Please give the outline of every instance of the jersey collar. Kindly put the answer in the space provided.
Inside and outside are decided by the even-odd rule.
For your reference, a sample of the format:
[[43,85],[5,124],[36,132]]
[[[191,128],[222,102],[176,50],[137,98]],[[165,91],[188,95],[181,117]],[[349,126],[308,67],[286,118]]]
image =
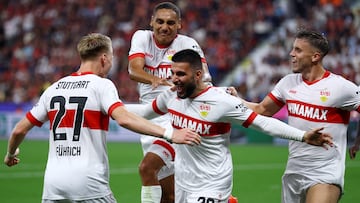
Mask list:
[[317,80],[313,81],[308,81],[304,79],[303,80],[307,85],[311,85],[314,84],[323,79],[329,77],[330,73],[330,71],[325,71],[325,72],[321,78]]
[[94,73],[89,71],[90,72],[75,72],[70,75],[72,76],[79,76],[91,74],[95,74]]
[[178,35],[175,36],[175,37],[172,41],[168,46],[158,44],[157,40],[155,38],[153,34],[152,38],[153,37],[155,44],[157,47],[162,49],[165,48],[169,47],[175,39],[176,38],[177,38]]

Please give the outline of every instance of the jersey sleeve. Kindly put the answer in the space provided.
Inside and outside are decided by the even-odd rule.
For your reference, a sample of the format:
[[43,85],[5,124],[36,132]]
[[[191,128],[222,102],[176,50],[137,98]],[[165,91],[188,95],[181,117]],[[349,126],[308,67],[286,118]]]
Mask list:
[[247,107],[240,99],[233,96],[226,94],[228,93],[223,93],[222,98],[221,96],[222,102],[221,104],[223,109],[219,109],[224,112],[224,117],[225,121],[227,121],[233,124],[237,124],[241,125],[246,128],[250,126],[253,122],[257,114]]
[[108,79],[104,79],[103,83],[102,81],[103,86],[99,87],[100,89],[99,88],[101,103],[101,109],[109,115],[111,115],[112,112],[116,107],[124,105],[120,99],[118,95],[118,92],[114,84]]
[[337,91],[340,92],[344,99],[344,102],[341,104],[344,105],[340,108],[350,111],[354,110],[360,113],[360,87],[349,81],[344,79],[345,81],[343,85],[339,85],[338,88],[342,88],[341,89]]
[[49,88],[40,96],[39,100],[26,115],[27,119],[34,125],[40,127],[41,127],[43,123],[45,123],[48,119],[47,107],[46,103],[47,93],[49,90]]
[[133,58],[137,56],[145,57],[145,48],[146,44],[145,43],[149,41],[148,36],[144,30],[137,30],[133,35],[131,41],[131,46],[129,52],[129,59]]
[[274,89],[267,95],[280,107],[281,107],[285,105],[285,101],[286,99],[284,93],[289,87],[287,86],[287,82],[285,81],[289,80],[289,75],[287,75],[281,79],[275,86]]
[[205,57],[203,50],[202,50],[200,45],[198,44],[196,40],[190,37],[186,36],[183,36],[187,39],[186,40],[183,40],[187,43],[183,43],[183,47],[181,48],[186,49],[192,49],[197,52],[200,56],[203,63],[207,63]]
[[164,115],[164,114],[168,113],[168,109],[167,105],[169,104],[168,101],[170,101],[171,95],[175,93],[170,90],[167,90],[157,96],[155,100],[153,100],[152,105],[153,111],[158,114],[160,115]]

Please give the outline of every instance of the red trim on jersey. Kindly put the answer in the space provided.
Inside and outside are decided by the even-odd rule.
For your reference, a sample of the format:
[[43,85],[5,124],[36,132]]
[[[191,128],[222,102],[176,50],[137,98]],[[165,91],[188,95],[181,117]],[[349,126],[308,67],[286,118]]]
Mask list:
[[[109,126],[109,116],[104,114],[99,111],[87,110],[85,110],[84,113],[83,118],[83,122],[82,127],[86,127],[86,128],[103,130],[107,131]],[[75,118],[76,110],[66,110],[65,115],[62,117],[58,127],[66,127],[70,128],[74,127]],[[58,111],[57,110],[53,110],[48,112],[48,115],[50,123],[50,129],[52,129],[54,120],[56,115]]]
[[207,62],[205,58],[201,58],[202,63],[208,64],[207,63]]
[[356,111],[360,113],[360,105],[356,110]]
[[320,79],[314,81],[310,81],[306,80],[303,78],[302,78],[304,82],[308,85],[310,85],[314,84],[323,79],[329,76],[330,74],[329,70],[328,72],[327,70]]
[[288,115],[291,116],[314,122],[339,123],[344,124],[348,124],[350,119],[350,111],[343,110],[338,108],[317,105],[306,103],[300,101],[294,100],[287,100],[286,103],[287,103],[287,107]]
[[161,49],[169,47],[175,39],[176,38],[177,38],[178,35],[175,36],[175,37],[171,42],[169,45],[160,45],[157,41],[154,35],[154,33],[152,36],[154,40],[155,44],[158,48],[163,48]]
[[102,113],[99,111],[85,110],[84,113],[84,118],[83,127],[86,127],[92,129],[98,129],[107,131],[109,126],[109,115],[106,115]]
[[114,109],[118,108],[117,107],[123,106],[125,105],[121,102],[117,102],[112,105],[110,107],[108,111],[108,114],[110,117]]
[[44,124],[43,123],[35,118],[30,112],[27,112],[26,117],[33,125],[40,127]]
[[276,104],[277,105],[280,107],[284,106],[286,104],[280,100],[279,100],[271,93],[268,94],[268,95]]
[[137,57],[145,58],[145,54],[143,53],[135,53],[128,56],[128,58],[129,62],[131,59],[133,59]]
[[160,140],[156,140],[152,143],[155,144],[159,145],[163,147],[169,151],[171,155],[172,161],[174,161],[175,157],[175,151],[173,147],[167,142]]
[[258,114],[256,112],[252,112],[251,114],[242,125],[243,127],[248,128],[253,122],[255,118]]
[[85,72],[75,72],[70,75],[72,76],[79,76],[91,74],[95,74],[92,72],[89,71]]
[[191,98],[195,98],[209,90],[209,89],[213,87],[211,86],[209,86],[203,90],[198,94],[192,97],[188,97]]
[[170,112],[171,118],[172,126],[177,129],[189,128],[194,130],[197,133],[202,136],[214,136],[227,133],[230,132],[231,127],[231,123],[217,122],[218,123],[213,122],[209,122],[191,117],[176,111],[169,109],[169,114]]
[[160,114],[158,115],[163,115],[167,113],[165,112],[163,112],[157,107],[156,100],[155,98],[152,103],[152,107],[155,113]]

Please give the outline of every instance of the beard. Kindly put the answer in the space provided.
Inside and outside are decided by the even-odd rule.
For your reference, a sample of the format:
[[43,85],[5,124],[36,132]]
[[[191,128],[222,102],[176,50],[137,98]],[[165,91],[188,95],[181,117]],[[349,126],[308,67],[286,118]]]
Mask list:
[[184,99],[190,97],[194,92],[196,88],[196,85],[194,81],[193,82],[183,85],[176,85],[178,86],[177,89],[177,96],[182,99]]

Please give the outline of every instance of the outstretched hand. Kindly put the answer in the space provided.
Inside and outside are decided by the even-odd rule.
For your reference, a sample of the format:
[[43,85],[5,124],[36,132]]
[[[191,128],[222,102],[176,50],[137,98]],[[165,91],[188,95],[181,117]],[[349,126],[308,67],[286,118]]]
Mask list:
[[172,140],[173,143],[182,144],[195,145],[199,145],[201,141],[201,136],[194,132],[193,130],[185,128],[185,129],[176,130],[176,128],[173,133]]
[[21,160],[17,157],[20,151],[19,148],[17,148],[14,155],[12,156],[7,153],[5,156],[4,161],[5,164],[10,167],[15,165],[19,163],[20,161]]
[[304,136],[304,142],[308,143],[309,144],[317,146],[321,146],[325,148],[326,149],[328,149],[328,145],[329,146],[333,147],[333,141],[332,136],[328,135],[330,134],[319,132],[321,131],[325,128],[322,127],[320,128],[313,129],[311,130],[306,132]]

